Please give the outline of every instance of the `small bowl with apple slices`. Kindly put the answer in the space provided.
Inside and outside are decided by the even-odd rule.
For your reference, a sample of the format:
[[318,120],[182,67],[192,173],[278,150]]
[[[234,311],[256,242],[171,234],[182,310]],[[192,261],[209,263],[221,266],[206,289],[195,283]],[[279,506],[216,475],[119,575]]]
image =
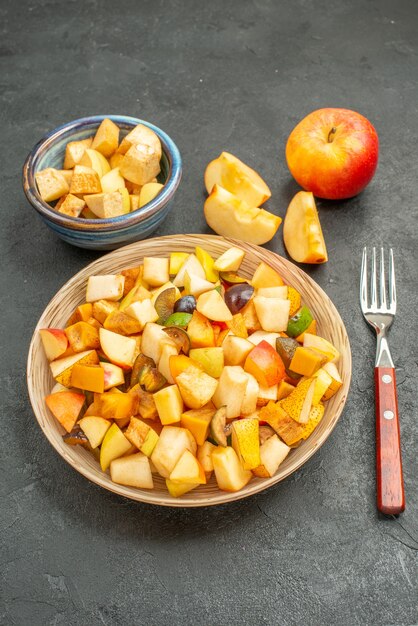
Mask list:
[[117,115],[96,115],[75,120],[59,127],[49,133],[38,142],[28,156],[23,167],[23,187],[27,198],[49,228],[66,242],[79,247],[101,250],[109,250],[148,237],[166,217],[172,207],[174,196],[181,179],[182,163],[179,151],[175,143],[163,130],[148,122],[132,117]]

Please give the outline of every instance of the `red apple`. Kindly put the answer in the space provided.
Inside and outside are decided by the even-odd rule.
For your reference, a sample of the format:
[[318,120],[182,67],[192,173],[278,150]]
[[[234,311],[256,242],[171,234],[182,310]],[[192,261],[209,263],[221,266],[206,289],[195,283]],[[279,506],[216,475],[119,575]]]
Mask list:
[[63,329],[48,328],[46,329],[40,329],[40,334],[45,353],[48,360],[52,361],[64,354],[68,346],[68,339]]
[[336,108],[325,108],[314,111],[304,118],[294,129],[289,136],[286,147],[286,159],[291,173],[299,184],[306,190],[321,198],[330,199],[342,199],[354,196],[364,189],[374,175],[378,160],[378,138],[375,128],[366,118],[354,111]]

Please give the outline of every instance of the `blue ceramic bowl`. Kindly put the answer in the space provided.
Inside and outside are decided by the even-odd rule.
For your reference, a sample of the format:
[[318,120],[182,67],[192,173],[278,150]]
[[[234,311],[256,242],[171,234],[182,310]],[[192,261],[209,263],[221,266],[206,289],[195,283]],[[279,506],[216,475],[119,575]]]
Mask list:
[[[76,120],[59,127],[45,136],[28,155],[23,168],[23,186],[26,196],[48,227],[66,242],[79,247],[101,250],[110,250],[147,237],[157,228],[167,215],[172,207],[174,195],[180,182],[182,171],[182,163],[179,151],[172,139],[162,130],[150,123],[132,117],[113,115],[97,115]],[[138,210],[118,217],[103,219],[87,219],[68,216],[55,211],[50,205],[43,201],[38,191],[35,179],[35,172],[50,167],[62,169],[66,144],[70,141],[82,140],[93,135],[104,118],[111,118],[120,129],[120,138],[124,136],[138,124],[146,125],[158,135],[162,146],[161,172],[157,180],[165,185],[156,198]]]

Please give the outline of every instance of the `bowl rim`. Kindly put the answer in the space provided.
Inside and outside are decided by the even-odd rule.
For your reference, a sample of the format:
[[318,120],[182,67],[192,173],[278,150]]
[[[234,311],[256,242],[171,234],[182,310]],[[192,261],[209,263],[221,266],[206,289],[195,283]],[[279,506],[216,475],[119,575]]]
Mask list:
[[[43,218],[65,228],[87,232],[124,230],[140,222],[147,220],[161,210],[173,197],[179,185],[182,175],[182,161],[179,149],[175,143],[167,133],[150,122],[129,116],[108,114],[101,114],[77,119],[61,125],[45,134],[35,145],[28,155],[24,163],[22,171],[22,183],[24,192],[28,200]],[[157,134],[161,142],[163,151],[167,158],[169,167],[166,182],[162,190],[153,200],[134,212],[111,218],[99,219],[90,219],[68,216],[60,213],[43,201],[37,189],[35,177],[35,168],[42,154],[52,146],[55,141],[70,131],[74,131],[83,127],[97,127],[106,118],[110,119],[121,127],[126,129],[133,128],[139,124],[145,125]]]
[[[89,480],[111,492],[136,501],[162,506],[190,508],[225,504],[252,496],[277,484],[301,468],[323,445],[334,429],[344,408],[348,395],[352,373],[352,359],[349,338],[343,321],[331,299],[315,281],[299,267],[276,253],[252,244],[248,244],[234,239],[210,235],[184,234],[186,235],[170,235],[133,243],[103,256],[90,263],[74,275],[57,291],[44,310],[36,324],[30,344],[27,362],[27,383],[30,401],[36,418],[43,433],[57,453],[72,467]],[[272,262],[275,258],[292,272],[300,275],[326,303],[334,321],[340,325],[344,350],[341,355],[347,371],[342,386],[334,397],[339,398],[330,422],[314,443],[305,450],[302,456],[284,471],[276,473],[273,477],[253,480],[241,491],[229,493],[219,490],[216,494],[198,498],[193,496],[193,491],[180,498],[162,497],[159,492],[130,488],[112,482],[106,473],[102,475],[108,479],[105,483],[102,477],[98,477],[90,468],[74,460],[64,448],[60,449],[55,440],[53,434],[44,422],[42,412],[36,412],[36,394],[32,382],[37,350],[36,344],[39,340],[39,329],[43,328],[44,318],[54,310],[60,295],[69,285],[76,284],[81,278],[85,279],[84,274],[92,271],[108,260],[138,248],[138,254],[142,255],[141,246],[156,242],[167,252],[171,240],[186,244],[193,242],[197,245],[204,245],[205,242],[224,245],[244,247],[260,261]],[[45,414],[46,408],[43,404],[42,410]]]

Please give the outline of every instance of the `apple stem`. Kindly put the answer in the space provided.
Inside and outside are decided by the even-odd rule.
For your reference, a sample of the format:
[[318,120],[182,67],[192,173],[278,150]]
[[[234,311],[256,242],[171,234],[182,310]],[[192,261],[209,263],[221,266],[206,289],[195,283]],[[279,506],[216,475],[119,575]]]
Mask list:
[[332,127],[328,135],[327,141],[330,143],[332,142],[337,131],[337,129],[336,127]]

